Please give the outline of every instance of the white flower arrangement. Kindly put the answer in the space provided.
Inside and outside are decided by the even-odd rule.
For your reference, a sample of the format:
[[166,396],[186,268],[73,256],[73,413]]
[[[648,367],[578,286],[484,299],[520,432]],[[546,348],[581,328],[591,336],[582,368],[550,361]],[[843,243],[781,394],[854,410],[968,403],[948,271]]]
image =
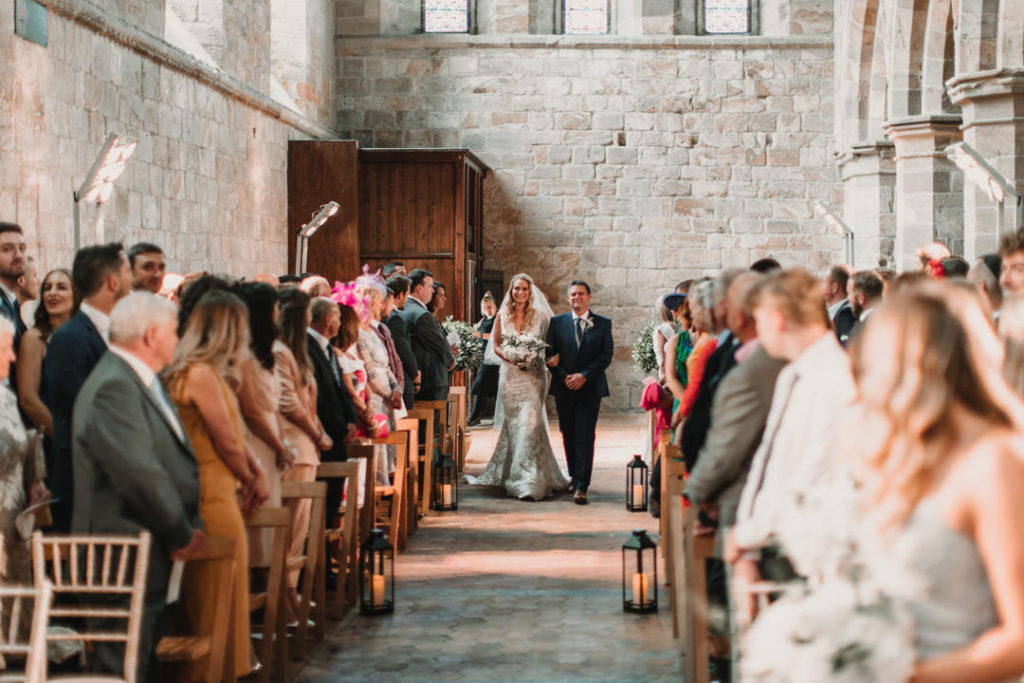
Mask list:
[[456,321],[449,315],[441,325],[443,330],[448,334],[455,332],[458,336],[458,352],[456,360],[455,370],[474,370],[478,368],[483,359],[484,348],[481,339],[476,336],[476,331],[472,325],[463,321]]
[[641,374],[645,375],[649,375],[657,370],[657,360],[653,346],[653,335],[656,323],[650,322],[641,329],[634,342],[631,353],[634,365]]
[[543,366],[545,361],[547,343],[532,333],[518,334],[502,334],[501,345],[502,353],[507,360],[522,369]]

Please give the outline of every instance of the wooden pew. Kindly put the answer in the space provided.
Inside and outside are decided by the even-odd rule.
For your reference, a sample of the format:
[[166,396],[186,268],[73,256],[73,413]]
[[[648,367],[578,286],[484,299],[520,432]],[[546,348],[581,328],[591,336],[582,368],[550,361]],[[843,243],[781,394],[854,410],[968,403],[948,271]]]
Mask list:
[[408,536],[417,531],[419,520],[418,491],[420,458],[419,453],[420,446],[419,435],[419,420],[411,417],[396,420],[396,430],[405,434],[407,454],[406,487],[402,506],[404,517],[404,523],[402,529],[402,535],[399,541],[401,551],[406,548]]
[[[440,452],[443,447],[444,436],[447,432],[447,401],[424,401],[415,403],[415,408],[409,411],[409,416],[424,422],[419,460],[419,465],[422,471],[419,481],[418,500],[420,508],[420,516],[424,517],[431,514],[431,500],[433,484],[432,479],[432,470],[436,452]],[[435,433],[435,419],[439,425]]]

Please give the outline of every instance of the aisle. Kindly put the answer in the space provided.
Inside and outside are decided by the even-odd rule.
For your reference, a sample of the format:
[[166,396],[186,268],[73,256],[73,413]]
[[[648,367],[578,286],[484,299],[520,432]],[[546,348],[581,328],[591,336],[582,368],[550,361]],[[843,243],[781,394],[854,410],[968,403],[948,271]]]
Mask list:
[[[388,618],[369,618],[352,612],[333,632],[298,677],[302,681],[679,681],[681,676],[671,636],[670,609],[661,586],[662,613],[648,616],[624,614],[621,608],[621,545],[634,527],[656,531],[656,521],[646,514],[630,514],[623,509],[624,465],[642,441],[642,415],[602,417],[589,506],[576,506],[567,495],[541,502],[520,502],[463,485],[459,511],[429,518],[397,563],[396,613]],[[496,434],[488,428],[476,428],[467,469],[478,473],[488,461]],[[557,427],[552,427],[552,445],[561,462],[562,451]]]

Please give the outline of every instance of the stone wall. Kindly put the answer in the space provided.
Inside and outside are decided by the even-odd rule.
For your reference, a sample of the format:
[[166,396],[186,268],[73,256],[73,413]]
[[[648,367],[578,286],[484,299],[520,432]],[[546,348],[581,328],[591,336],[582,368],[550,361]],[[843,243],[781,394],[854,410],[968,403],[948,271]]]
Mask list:
[[[113,132],[140,143],[107,204],[82,206],[82,242],[122,238],[127,244],[144,239],[164,246],[173,272],[206,269],[239,274],[286,271],[286,144],[291,137],[330,136],[324,127],[284,109],[264,94],[270,84],[266,66],[263,75],[238,79],[200,64],[158,39],[157,26],[138,27],[132,14],[119,14],[125,1],[106,7],[74,0],[50,1],[47,48],[14,36],[12,0],[0,0],[0,62],[5,65],[0,82],[0,219],[17,221],[25,229],[30,252],[40,258],[43,269],[70,265],[73,254],[73,191],[82,181],[106,136]],[[163,7],[151,20],[162,25]],[[139,7],[158,3],[127,3]]]
[[789,38],[579,38],[518,35],[339,39],[337,129],[367,147],[469,147],[495,169],[486,186],[486,268],[530,272],[561,311],[565,309],[563,290],[573,277],[583,277],[595,285],[594,309],[614,318],[617,347],[609,409],[625,409],[637,405],[640,379],[628,358],[632,339],[651,314],[655,298],[681,280],[770,256],[820,272],[841,256],[843,243],[812,214],[815,200],[841,204],[832,146],[832,47],[829,37]]

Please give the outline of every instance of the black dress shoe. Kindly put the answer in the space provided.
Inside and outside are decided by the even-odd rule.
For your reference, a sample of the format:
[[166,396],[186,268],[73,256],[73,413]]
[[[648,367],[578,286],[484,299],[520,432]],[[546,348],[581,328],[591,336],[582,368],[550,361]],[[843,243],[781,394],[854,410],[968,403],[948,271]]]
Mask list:
[[573,499],[574,503],[578,505],[588,505],[587,495],[586,491],[579,489],[575,491]]

